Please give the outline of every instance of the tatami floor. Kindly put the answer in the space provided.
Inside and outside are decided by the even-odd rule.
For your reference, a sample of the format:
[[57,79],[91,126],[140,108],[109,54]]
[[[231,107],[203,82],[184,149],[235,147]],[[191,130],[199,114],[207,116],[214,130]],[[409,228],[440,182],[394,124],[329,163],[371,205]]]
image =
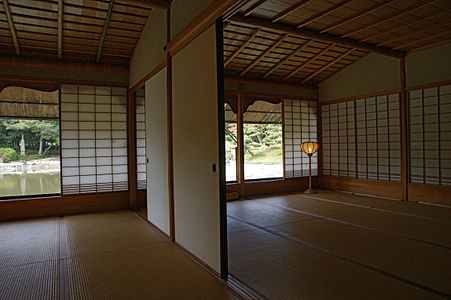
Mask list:
[[321,191],[314,195],[298,194],[284,195],[228,202],[229,273],[234,277],[265,298],[272,299],[431,299],[450,298],[451,288],[451,209],[415,203],[373,198],[329,191]]
[[236,297],[229,288],[213,277],[173,246],[161,235],[134,213],[130,211],[111,212],[79,215],[57,218],[50,218],[0,223],[0,300],[27,299],[195,299],[235,299]]

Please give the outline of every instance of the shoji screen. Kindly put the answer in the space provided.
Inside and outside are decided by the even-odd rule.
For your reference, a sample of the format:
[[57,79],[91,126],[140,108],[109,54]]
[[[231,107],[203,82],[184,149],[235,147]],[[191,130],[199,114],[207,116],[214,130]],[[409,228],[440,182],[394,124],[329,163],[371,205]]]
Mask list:
[[136,144],[137,182],[137,190],[147,189],[146,170],[146,118],[145,95],[144,88],[137,91],[135,99],[136,105]]
[[[285,99],[283,103],[283,110],[284,140],[285,148],[284,152],[285,156],[285,178],[291,178],[304,176],[308,176],[309,169],[308,156],[301,151],[300,146],[301,143],[307,141],[317,141],[317,128],[316,101],[296,100]],[[312,158],[312,175],[314,176],[318,175],[318,166],[317,153]]]
[[444,86],[425,89],[414,90],[409,92],[409,112],[410,156],[410,183],[441,185],[451,186],[451,85]]
[[127,167],[127,143],[126,88],[121,88],[102,86],[61,85],[61,146],[62,156],[61,160],[62,168],[62,194],[70,194],[118,191],[128,190]]
[[323,174],[336,176],[353,177],[376,180],[395,181],[400,181],[400,148],[399,93],[362,99],[322,105],[323,166]]

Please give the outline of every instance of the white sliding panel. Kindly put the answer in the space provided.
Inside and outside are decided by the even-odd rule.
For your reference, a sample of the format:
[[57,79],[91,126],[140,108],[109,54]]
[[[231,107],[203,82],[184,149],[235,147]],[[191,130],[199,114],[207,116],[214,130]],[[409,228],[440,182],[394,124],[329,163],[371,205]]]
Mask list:
[[219,168],[218,107],[216,40],[215,25],[213,25],[185,47],[173,57],[173,80],[172,84],[173,94],[173,137],[175,227],[175,241],[220,273],[220,198],[219,171],[213,172],[212,167],[213,163]]
[[124,191],[128,190],[127,147],[127,117],[126,113],[127,89],[122,87],[73,85],[61,85],[61,116],[62,190],[62,194],[74,194],[119,191]]
[[169,205],[168,182],[168,156],[167,133],[167,116],[166,103],[167,99],[166,92],[166,67],[146,82],[145,90],[146,106],[146,144],[147,157],[150,161],[147,165],[147,204],[148,220],[164,232],[169,235]]

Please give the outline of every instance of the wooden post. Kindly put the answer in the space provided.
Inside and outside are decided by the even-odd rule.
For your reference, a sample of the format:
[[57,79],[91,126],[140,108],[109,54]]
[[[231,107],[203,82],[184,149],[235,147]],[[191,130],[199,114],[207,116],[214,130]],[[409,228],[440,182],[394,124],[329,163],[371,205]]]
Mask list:
[[400,110],[401,146],[401,177],[402,193],[401,200],[406,201],[408,200],[409,165],[408,129],[408,108],[406,90],[405,60],[404,57],[400,59],[400,79],[401,83],[400,102]]
[[238,165],[238,181],[240,188],[239,197],[244,196],[245,192],[245,188],[244,167],[244,140],[243,117],[243,98],[242,91],[240,91],[237,96],[238,107],[237,120],[237,127],[238,149],[238,155],[237,159]]
[[[317,163],[317,180],[316,185],[322,187],[323,159],[323,151],[322,130],[322,108],[320,103],[318,99],[317,102],[316,106],[317,128],[317,142],[318,142],[320,146],[318,150]],[[310,132],[310,127],[309,130]]]
[[127,110],[127,114],[128,142],[128,170],[129,192],[129,200],[131,209],[136,209],[136,195],[137,185],[136,181],[137,177],[136,170],[136,112],[135,97],[136,93],[132,92],[128,92]]
[[[174,197],[174,187],[173,164],[173,133],[172,110],[172,58],[170,52],[167,52],[166,56],[167,66],[167,132],[168,154],[168,184],[169,206],[170,240],[175,243],[175,238]],[[169,42],[171,38],[170,27],[170,7],[167,11],[167,41]]]

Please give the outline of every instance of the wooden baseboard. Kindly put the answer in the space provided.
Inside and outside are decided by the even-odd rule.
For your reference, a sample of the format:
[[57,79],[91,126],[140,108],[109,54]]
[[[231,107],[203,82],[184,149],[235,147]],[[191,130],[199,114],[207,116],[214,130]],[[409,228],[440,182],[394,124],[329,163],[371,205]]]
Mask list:
[[378,196],[397,199],[401,199],[402,195],[402,187],[401,183],[382,181],[361,179],[344,177],[334,176],[330,176],[323,175],[321,178],[322,188],[344,191]]
[[239,194],[236,192],[227,192],[226,196],[226,200],[228,201],[235,200],[239,199]]
[[451,187],[438,186],[417,184],[408,184],[408,195],[409,201],[424,202],[438,204],[442,205],[451,206]]
[[[271,194],[277,194],[298,191],[302,191],[308,188],[308,177],[300,177],[298,178],[291,178],[276,180],[261,181],[247,182],[241,184],[239,183],[228,184],[226,188],[227,193],[238,193],[239,197],[255,196]],[[312,177],[312,184],[315,188],[318,185],[319,179],[318,177]]]
[[0,221],[40,217],[57,216],[83,213],[103,211],[125,209],[129,209],[129,191],[122,192],[100,193],[91,194],[71,195],[43,198],[37,198],[14,200],[0,201]]

